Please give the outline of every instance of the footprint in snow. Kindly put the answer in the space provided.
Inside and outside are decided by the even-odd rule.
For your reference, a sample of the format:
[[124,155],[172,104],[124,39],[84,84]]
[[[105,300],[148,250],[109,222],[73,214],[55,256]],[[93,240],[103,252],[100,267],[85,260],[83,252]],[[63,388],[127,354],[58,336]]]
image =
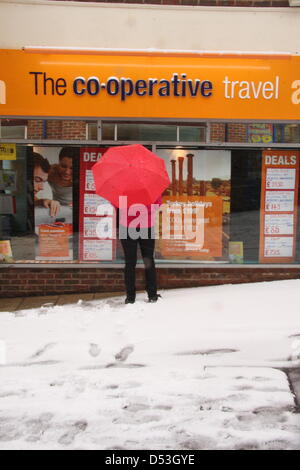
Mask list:
[[101,350],[98,345],[94,343],[90,343],[90,347],[89,352],[90,356],[94,357],[98,357],[101,351]]
[[40,315],[44,315],[48,314],[51,309],[55,306],[55,303],[49,302],[51,303],[46,303],[42,305],[38,311],[39,316]]
[[132,345],[128,345],[123,348],[115,355],[115,359],[122,362],[126,361],[128,357],[134,350],[134,346]]
[[30,355],[30,359],[35,359],[41,356],[50,349],[54,347],[57,343],[49,343],[44,346],[36,351],[31,357]]
[[50,428],[50,422],[54,416],[52,413],[46,413],[48,412],[41,414],[40,417],[39,417],[26,421],[26,426],[29,432],[29,434],[26,439],[27,442],[36,442],[40,440],[45,432]]
[[85,421],[78,421],[72,425],[68,431],[59,438],[58,443],[65,446],[71,445],[75,439],[77,435],[83,432],[87,429],[88,423]]

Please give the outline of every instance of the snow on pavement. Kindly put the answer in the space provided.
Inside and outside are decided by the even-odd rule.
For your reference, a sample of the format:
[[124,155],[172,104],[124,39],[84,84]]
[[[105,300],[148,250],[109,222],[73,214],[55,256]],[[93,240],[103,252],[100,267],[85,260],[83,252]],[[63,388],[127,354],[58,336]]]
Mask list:
[[163,298],[156,304],[145,303],[145,294],[138,294],[135,305],[123,305],[124,297],[86,302],[82,301],[75,305],[59,306],[0,314],[0,343],[6,347],[6,362],[0,366],[0,449],[177,449],[300,449],[300,415],[295,412],[295,404],[286,375],[280,368],[300,365],[300,302],[299,297],[300,279],[266,283],[204,287],[161,291]]

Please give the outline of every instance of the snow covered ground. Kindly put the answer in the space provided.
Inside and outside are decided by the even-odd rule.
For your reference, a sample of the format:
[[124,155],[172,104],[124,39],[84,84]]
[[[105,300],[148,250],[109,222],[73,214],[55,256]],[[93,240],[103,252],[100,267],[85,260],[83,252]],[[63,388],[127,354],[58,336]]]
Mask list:
[[194,288],[161,291],[163,298],[156,304],[145,303],[145,294],[139,294],[135,305],[123,305],[124,297],[60,306],[46,305],[39,309],[0,314],[0,391],[0,449],[146,449],[150,450],[243,449],[300,449],[300,414],[295,412],[295,404],[286,375],[280,368],[300,365],[300,279],[265,283]]

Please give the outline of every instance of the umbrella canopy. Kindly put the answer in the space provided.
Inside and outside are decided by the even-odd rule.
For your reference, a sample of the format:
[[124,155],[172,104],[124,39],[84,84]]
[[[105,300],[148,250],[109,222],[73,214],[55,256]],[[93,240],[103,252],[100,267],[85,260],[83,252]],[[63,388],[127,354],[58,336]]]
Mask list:
[[164,160],[141,145],[130,145],[110,148],[92,168],[96,187],[96,193],[109,201],[114,205],[119,207],[119,196],[127,196],[127,205],[138,203],[149,205],[155,201],[170,184],[170,180],[166,169]]

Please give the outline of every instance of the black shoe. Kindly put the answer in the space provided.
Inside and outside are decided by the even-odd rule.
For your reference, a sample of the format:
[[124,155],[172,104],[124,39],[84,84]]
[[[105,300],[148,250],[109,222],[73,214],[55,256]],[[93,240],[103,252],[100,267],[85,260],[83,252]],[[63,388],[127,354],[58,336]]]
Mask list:
[[133,304],[135,303],[135,297],[129,296],[127,296],[125,300],[125,304],[130,304],[128,303]]
[[161,296],[160,294],[154,294],[156,295],[149,296],[149,300],[147,300],[151,303],[153,303],[157,302],[158,299],[162,297]]

